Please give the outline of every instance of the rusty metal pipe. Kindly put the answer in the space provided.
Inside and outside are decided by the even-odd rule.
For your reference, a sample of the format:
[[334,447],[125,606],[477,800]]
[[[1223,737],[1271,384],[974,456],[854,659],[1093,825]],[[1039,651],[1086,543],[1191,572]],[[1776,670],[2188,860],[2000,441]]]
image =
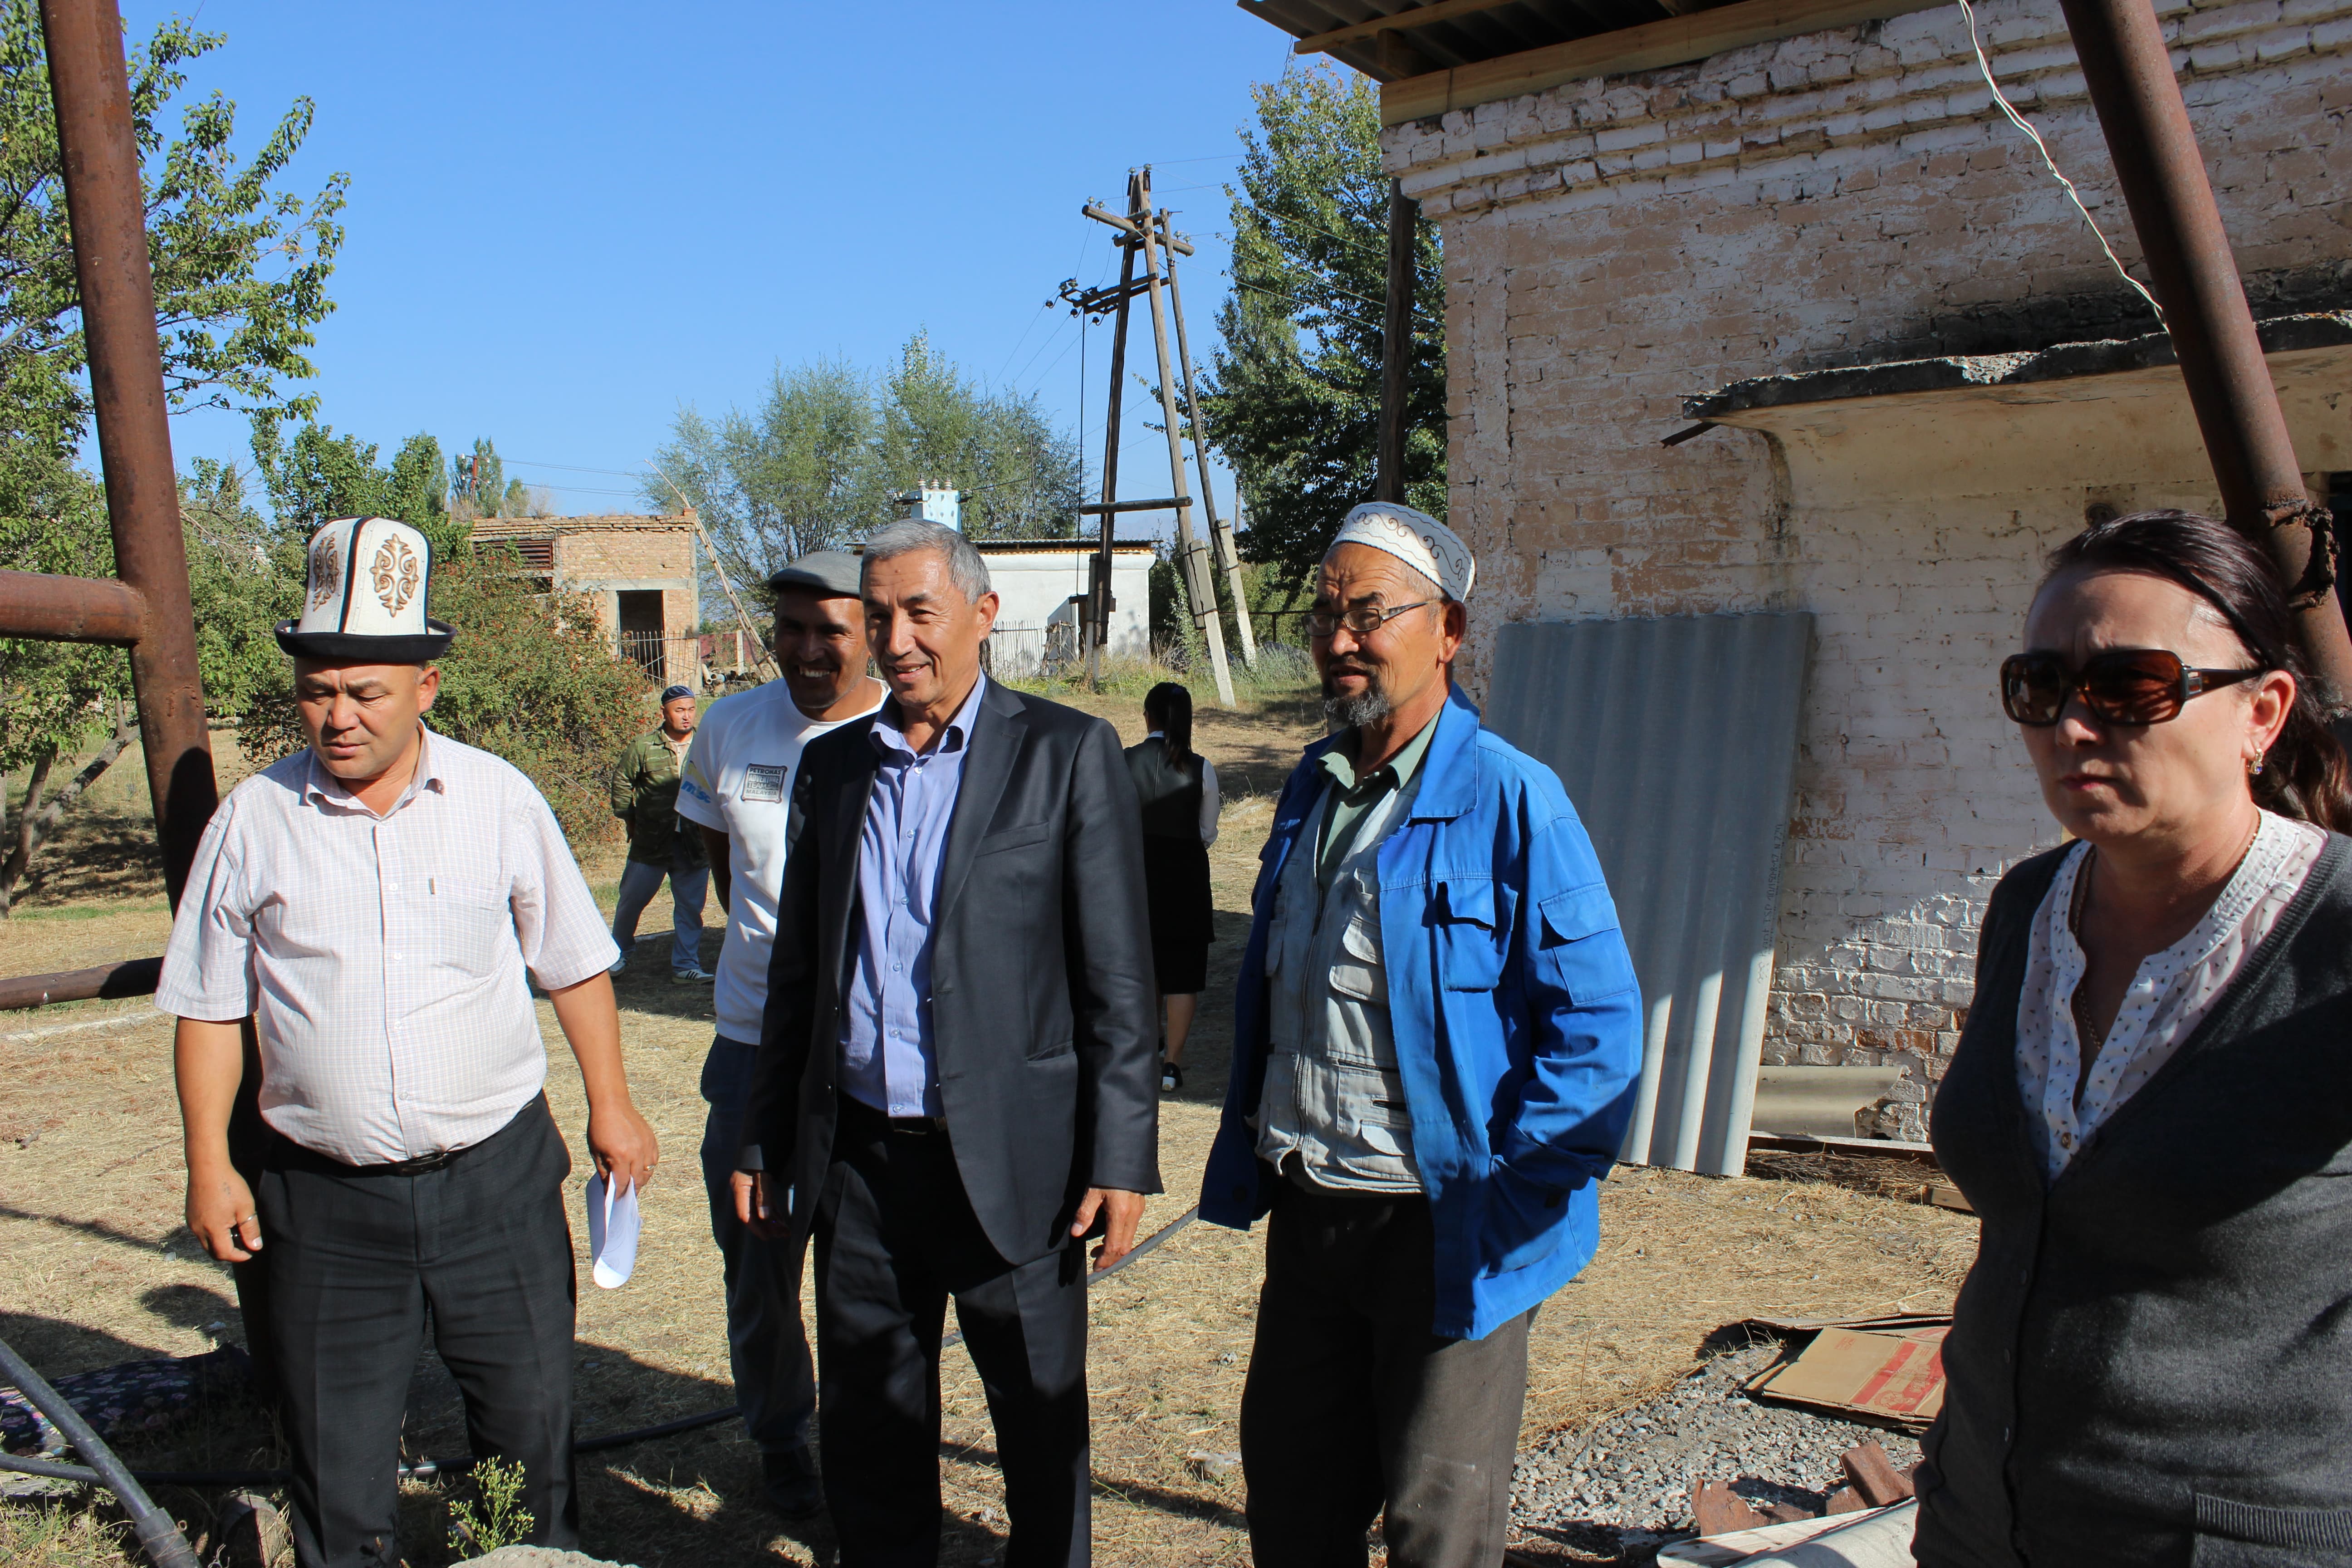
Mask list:
[[147,605],[147,623],[130,657],[168,898],[175,909],[201,834],[216,803],[170,437],[143,208],[142,173],[129,100],[121,18],[116,0],[43,0],[41,13],[87,343],[99,445],[119,576]]
[[2148,0],[2060,0],[2124,194],[2230,521],[2269,549],[2287,582],[2305,589],[2297,595],[2299,626],[2312,670],[2326,688],[2327,706],[2338,707],[2352,695],[2352,643],[2335,592],[2312,592],[2305,574],[2324,517],[2314,513],[2158,17]]
[[118,581],[0,570],[0,636],[127,647],[136,644],[143,635],[147,608],[143,595]]
[[157,955],[72,971],[0,978],[0,1011],[26,1009],[56,1003],[152,995],[160,983],[163,958]]
[[1376,500],[1402,503],[1405,498],[1403,462],[1415,281],[1414,262],[1417,204],[1402,193],[1401,181],[1392,180],[1389,210],[1387,286],[1382,339],[1381,393],[1377,442]]

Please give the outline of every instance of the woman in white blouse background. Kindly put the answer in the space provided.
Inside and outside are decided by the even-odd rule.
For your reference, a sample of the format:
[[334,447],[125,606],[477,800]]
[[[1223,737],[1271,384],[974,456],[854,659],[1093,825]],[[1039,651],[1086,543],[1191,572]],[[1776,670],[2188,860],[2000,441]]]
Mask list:
[[2073,841],[2016,867],[1995,890],[1980,940],[1975,1002],[1935,1109],[1937,1155],[1980,1214],[1983,1239],[1944,1350],[1948,1403],[1927,1441],[1916,1555],[1923,1564],[2352,1563],[2352,904],[2346,763],[2305,673],[2287,596],[2266,555],[2221,521],[2160,511],[2097,523],[2056,552],[1999,685],[2050,810]]

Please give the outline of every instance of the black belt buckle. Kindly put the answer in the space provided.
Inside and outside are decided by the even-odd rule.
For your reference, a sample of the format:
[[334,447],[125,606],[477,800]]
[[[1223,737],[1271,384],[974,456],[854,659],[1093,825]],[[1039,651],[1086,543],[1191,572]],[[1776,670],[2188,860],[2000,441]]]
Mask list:
[[888,1119],[892,1133],[911,1136],[931,1136],[944,1133],[948,1130],[944,1117],[893,1117]]
[[392,1163],[373,1168],[377,1173],[396,1175],[415,1175],[442,1169],[448,1165],[461,1150],[445,1150],[403,1161]]

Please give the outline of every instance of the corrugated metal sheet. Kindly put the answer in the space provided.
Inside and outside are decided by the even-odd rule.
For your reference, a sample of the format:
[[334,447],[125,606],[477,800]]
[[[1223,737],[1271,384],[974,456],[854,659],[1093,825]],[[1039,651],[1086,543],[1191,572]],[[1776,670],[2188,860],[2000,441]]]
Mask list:
[[1486,724],[1558,773],[1601,857],[1642,985],[1646,1014],[1643,1065],[1636,1111],[1622,1153],[1628,1161],[1728,1175],[1743,1169],[1774,958],[1780,860],[1791,802],[1796,741],[1812,632],[1807,613],[1508,624],[1498,631]]

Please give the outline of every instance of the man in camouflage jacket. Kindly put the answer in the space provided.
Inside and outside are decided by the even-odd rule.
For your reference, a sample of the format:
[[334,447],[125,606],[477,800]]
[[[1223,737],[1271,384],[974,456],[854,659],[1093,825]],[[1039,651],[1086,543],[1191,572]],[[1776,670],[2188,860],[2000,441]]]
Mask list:
[[677,984],[706,984],[714,978],[699,963],[701,917],[709,879],[708,858],[698,826],[677,816],[676,804],[684,757],[698,720],[698,705],[691,689],[679,684],[662,692],[662,725],[634,741],[615,765],[611,783],[611,809],[628,827],[629,849],[619,889],[613,934],[622,954],[611,971],[616,977],[626,968],[640,918],[667,877],[670,884],[675,911],[670,979]]

